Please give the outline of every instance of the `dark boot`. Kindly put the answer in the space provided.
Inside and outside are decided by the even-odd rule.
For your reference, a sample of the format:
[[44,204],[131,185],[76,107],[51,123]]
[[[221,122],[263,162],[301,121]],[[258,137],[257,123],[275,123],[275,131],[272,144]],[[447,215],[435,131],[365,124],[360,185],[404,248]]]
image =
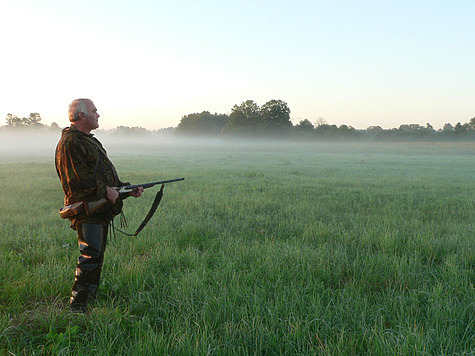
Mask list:
[[71,300],[69,305],[71,312],[81,314],[87,314],[88,312],[87,306],[87,302],[79,302],[76,300],[75,299],[77,295],[74,295],[74,290],[72,293]]
[[88,293],[89,299],[96,299],[98,288],[99,287],[98,284],[90,284],[88,287]]
[[87,286],[78,283],[78,276],[81,272],[79,268],[77,268],[76,271],[75,281],[73,285],[70,300],[69,306],[70,306],[72,312],[77,313],[87,313],[88,290]]

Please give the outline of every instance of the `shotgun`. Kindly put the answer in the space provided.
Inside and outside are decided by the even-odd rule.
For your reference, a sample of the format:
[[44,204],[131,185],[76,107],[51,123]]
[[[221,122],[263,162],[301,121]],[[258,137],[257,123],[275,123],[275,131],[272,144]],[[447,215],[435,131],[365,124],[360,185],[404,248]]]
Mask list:
[[[64,219],[73,217],[78,214],[84,213],[88,216],[92,215],[99,209],[108,203],[110,201],[105,197],[104,197],[96,201],[90,201],[92,202],[84,201],[76,202],[59,209],[60,216]],[[138,190],[139,187],[146,189],[154,186],[158,184],[163,184],[175,182],[182,181],[186,178],[177,178],[175,179],[171,179],[148,183],[133,185],[128,185],[117,188],[119,193],[119,198],[124,199],[128,194],[130,192]]]

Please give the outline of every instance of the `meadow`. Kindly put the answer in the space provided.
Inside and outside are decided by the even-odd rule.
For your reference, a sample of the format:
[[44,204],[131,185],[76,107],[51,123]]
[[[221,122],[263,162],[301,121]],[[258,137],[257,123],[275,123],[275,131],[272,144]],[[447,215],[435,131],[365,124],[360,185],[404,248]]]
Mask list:
[[[46,149],[24,152],[12,149],[0,157],[0,180],[3,186],[0,202],[0,354],[184,355],[339,354],[407,355],[475,354],[474,300],[475,202],[475,148],[473,143],[369,143],[356,145],[348,143],[208,142],[179,143],[115,142],[105,140],[104,144],[122,179],[138,183],[185,176],[186,181],[167,185],[158,211],[138,237],[109,236],[98,300],[90,304],[89,316],[72,315],[67,307],[78,252],[76,234],[57,213],[64,200],[53,162],[54,141]],[[158,188],[150,188],[141,199],[127,198],[124,211],[132,231],[138,226],[146,214]]]

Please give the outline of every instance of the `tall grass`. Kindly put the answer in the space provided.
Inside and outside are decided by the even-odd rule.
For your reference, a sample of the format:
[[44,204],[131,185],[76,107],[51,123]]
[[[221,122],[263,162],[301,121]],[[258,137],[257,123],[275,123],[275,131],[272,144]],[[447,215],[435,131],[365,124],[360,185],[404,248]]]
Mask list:
[[[185,182],[167,185],[157,214],[136,239],[119,235],[109,241],[98,300],[92,304],[89,317],[72,316],[66,308],[78,252],[75,235],[56,213],[62,202],[62,193],[50,157],[0,161],[0,177],[6,188],[0,196],[0,350],[14,353],[97,354],[471,354],[475,353],[474,331],[474,208],[475,158],[472,144],[315,145],[241,144],[194,146],[137,146],[127,152],[111,143],[107,148],[122,178],[136,183],[185,176]],[[139,225],[154,197],[148,190],[141,199],[126,199],[125,211],[132,229]]]

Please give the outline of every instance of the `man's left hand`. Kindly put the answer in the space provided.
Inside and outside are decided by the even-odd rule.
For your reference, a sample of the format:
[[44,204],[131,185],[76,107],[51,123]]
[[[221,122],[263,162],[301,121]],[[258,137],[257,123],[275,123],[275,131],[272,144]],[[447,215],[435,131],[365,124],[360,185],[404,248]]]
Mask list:
[[138,189],[129,193],[129,195],[134,197],[137,198],[141,196],[144,191],[144,188],[142,187],[138,187]]

